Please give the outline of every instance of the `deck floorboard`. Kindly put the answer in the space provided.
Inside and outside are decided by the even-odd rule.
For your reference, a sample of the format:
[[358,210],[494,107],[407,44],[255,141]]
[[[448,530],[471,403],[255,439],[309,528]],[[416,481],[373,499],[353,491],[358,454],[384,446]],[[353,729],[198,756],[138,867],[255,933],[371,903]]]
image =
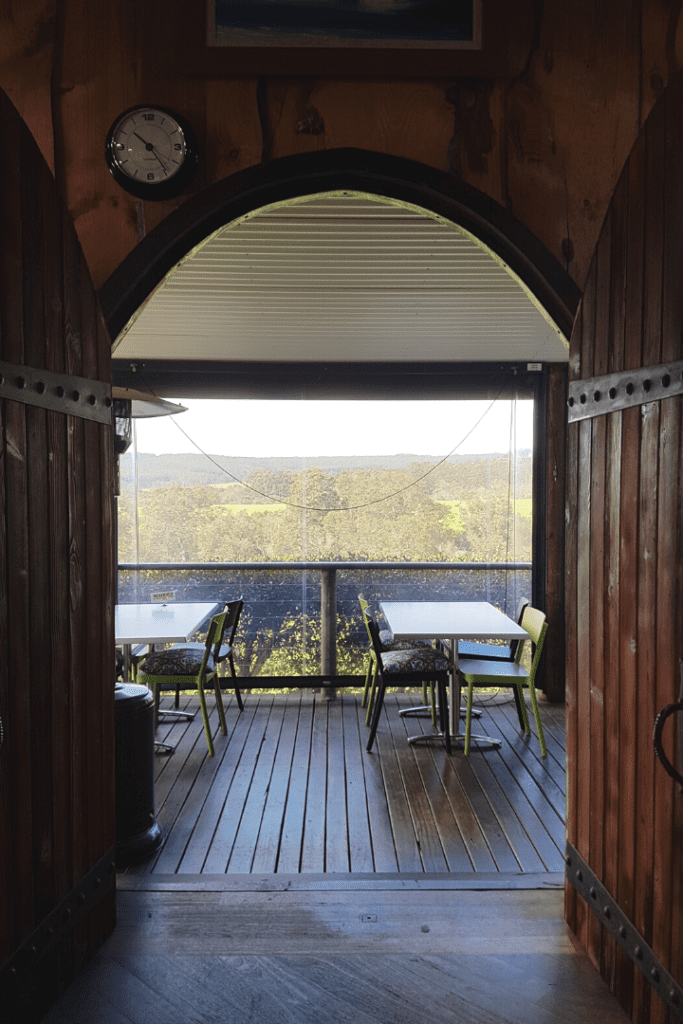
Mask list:
[[[228,736],[221,735],[214,707],[210,717],[217,754],[208,756],[200,715],[190,722],[161,721],[158,738],[176,745],[172,755],[155,757],[156,816],[164,832],[164,844],[152,859],[126,869],[130,876],[217,875],[299,875],[394,874],[421,875],[487,873],[544,875],[563,871],[565,774],[563,708],[541,705],[549,753],[542,759],[533,725],[531,738],[521,734],[512,700],[483,701],[476,731],[502,740],[500,750],[475,747],[468,759],[457,746],[449,757],[440,742],[408,744],[408,736],[433,731],[430,717],[398,716],[399,709],[415,704],[415,693],[388,694],[373,751],[365,750],[368,732],[359,695],[341,690],[335,702],[306,690],[288,694],[246,693],[244,713],[239,714],[234,697],[225,695]],[[194,709],[197,699],[183,696],[181,707]],[[172,707],[171,696],[161,706]]]
[[[275,891],[190,889],[179,875],[176,891],[155,890],[152,876],[139,879],[141,890],[118,892],[118,928],[46,1018],[45,1024],[143,1024],[153,1021],[241,1024],[247,1021],[311,1024],[326,1020],[364,1024],[408,1024],[426,1020],[438,1024],[580,1024],[628,1024],[628,1018],[562,920],[562,891],[368,890],[347,880],[337,891],[314,888]],[[225,885],[238,876],[223,875]]]

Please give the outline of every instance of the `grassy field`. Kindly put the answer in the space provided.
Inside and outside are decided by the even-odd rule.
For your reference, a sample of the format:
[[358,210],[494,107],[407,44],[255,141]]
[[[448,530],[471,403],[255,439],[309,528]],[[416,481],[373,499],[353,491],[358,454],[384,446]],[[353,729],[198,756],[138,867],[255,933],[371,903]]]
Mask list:
[[214,514],[233,515],[238,515],[243,514],[250,515],[267,512],[280,511],[284,510],[287,506],[282,503],[264,503],[262,504],[224,504],[211,506]]
[[454,532],[459,533],[463,530],[464,526],[462,519],[460,510],[464,503],[459,500],[439,500],[438,504],[446,505],[449,509],[449,514],[445,525]]
[[[237,515],[244,514],[249,515],[284,510],[287,506],[283,503],[268,503],[250,504],[232,503],[211,506],[213,514],[226,515]],[[442,499],[438,503],[447,506],[450,511],[445,525],[455,533],[461,532],[464,527],[461,511],[466,502],[459,500],[448,500]],[[526,518],[532,518],[532,498],[523,498],[514,500],[514,510],[516,514]]]
[[526,518],[532,518],[532,499],[530,498],[514,499],[514,509],[515,513]]

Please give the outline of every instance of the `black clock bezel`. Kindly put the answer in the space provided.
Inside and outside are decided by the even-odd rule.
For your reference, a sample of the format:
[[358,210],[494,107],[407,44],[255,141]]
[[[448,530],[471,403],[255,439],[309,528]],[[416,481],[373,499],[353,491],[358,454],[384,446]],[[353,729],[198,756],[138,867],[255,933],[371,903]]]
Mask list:
[[[110,127],[105,141],[105,157],[108,168],[117,184],[135,197],[150,201],[164,201],[178,196],[188,187],[197,170],[199,159],[198,143],[194,132],[190,125],[183,117],[172,110],[155,104],[137,104],[119,114]],[[137,181],[122,171],[114,155],[113,145],[114,133],[119,124],[130,115],[142,110],[149,110],[165,114],[175,120],[182,131],[185,139],[186,150],[182,165],[170,179],[158,182]]]

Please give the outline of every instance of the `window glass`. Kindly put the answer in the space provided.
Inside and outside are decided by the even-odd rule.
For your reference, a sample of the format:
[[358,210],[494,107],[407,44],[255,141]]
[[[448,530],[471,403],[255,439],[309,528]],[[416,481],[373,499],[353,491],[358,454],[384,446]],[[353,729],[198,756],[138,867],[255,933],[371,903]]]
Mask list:
[[[180,399],[188,411],[177,416],[134,421],[134,444],[121,458],[117,526],[120,563],[370,562],[529,563],[532,557],[532,400],[462,401],[269,401]],[[197,572],[169,577],[157,572],[121,574],[119,600],[146,600],[147,589],[174,589],[178,600],[211,600],[219,589],[227,597],[242,593],[255,636],[267,628],[273,644],[288,622],[292,641],[311,671],[315,671],[320,608],[320,572],[257,572],[252,569],[232,573],[220,581]],[[405,571],[371,576],[340,568],[338,600],[340,629],[345,617],[357,622],[357,596],[412,596],[491,600],[512,615],[520,596],[529,596],[530,570]]]

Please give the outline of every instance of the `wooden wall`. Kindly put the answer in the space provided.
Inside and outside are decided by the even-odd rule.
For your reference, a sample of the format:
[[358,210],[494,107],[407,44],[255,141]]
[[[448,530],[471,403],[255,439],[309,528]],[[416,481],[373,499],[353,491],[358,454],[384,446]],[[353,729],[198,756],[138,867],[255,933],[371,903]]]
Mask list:
[[[79,920],[80,902],[66,908],[77,927],[69,927],[65,908],[59,911],[53,935],[34,936],[37,927],[103,859],[111,868],[114,843],[113,443],[111,425],[2,397],[0,401],[0,716],[3,724],[0,761],[0,967],[24,943],[36,946],[0,976],[0,1018],[10,1024],[27,1024],[40,1018],[114,926],[114,875],[103,870],[97,887],[90,883],[83,905],[88,914]],[[0,130],[7,159],[0,163],[0,358],[6,363],[109,383],[111,376],[110,342],[73,226],[33,139],[4,95],[0,94]],[[21,372],[3,368],[3,382],[8,385]]]
[[156,102],[175,108],[192,121],[206,154],[193,191],[248,166],[289,154],[350,146],[414,159],[458,175],[510,209],[555,255],[582,286],[611,191],[644,118],[671,75],[683,63],[683,25],[679,4],[664,0],[529,0],[515,7],[506,77],[483,79],[397,77],[393,79],[249,75],[203,74],[195,53],[187,55],[183,10],[189,6],[177,0],[123,0],[102,5],[81,0],[0,0],[0,82],[32,129],[64,192],[97,288],[143,236],[179,203],[139,203],[116,186],[104,164],[103,147],[107,127],[124,108],[140,102]]
[[[655,759],[652,735],[656,714],[678,698],[683,641],[681,610],[683,583],[681,439],[683,400],[679,395],[568,425],[567,678],[568,837],[667,968],[679,979],[683,939],[683,892],[680,857],[683,834],[683,797]],[[683,359],[683,192],[683,148],[679,127],[683,113],[683,74],[678,76],[650,117],[619,181],[591,267],[571,344],[570,379],[580,379]],[[586,904],[568,888],[568,919],[633,1020],[662,1022],[668,1019],[665,1007],[630,960],[601,927]],[[673,759],[674,726],[666,734],[666,748]]]
[[[188,5],[178,0],[120,0],[102,5],[83,0],[0,0],[0,81],[31,128],[65,196],[96,285],[100,286],[138,242],[190,195],[236,171],[283,156],[347,146],[414,159],[461,178],[506,207],[541,240],[582,287],[609,199],[624,161],[652,104],[683,61],[683,23],[679,4],[666,0],[525,0],[517,5],[506,31],[509,42],[506,65],[500,77],[374,77],[241,74],[204,70],[184,17]],[[204,153],[198,176],[184,196],[162,204],[133,199],[115,184],[102,157],[106,131],[116,116],[128,106],[142,102],[161,103],[184,113],[196,129]],[[548,476],[549,534],[556,542],[549,554],[549,598],[557,620],[562,620],[562,474]],[[562,436],[557,434],[547,465],[562,469]],[[565,415],[561,397],[548,405],[551,416]],[[556,433],[557,423],[549,421],[549,435]]]
[[[681,286],[667,271],[680,266],[682,253],[663,242],[666,223],[683,221],[676,192],[681,167],[650,195],[646,212],[637,204],[635,183],[657,173],[667,131],[675,136],[679,126],[652,128],[647,160],[636,154],[612,208],[599,254],[588,275],[592,255],[618,176],[655,101],[683,63],[681,3],[668,0],[530,0],[514,29],[506,75],[489,78],[394,78],[288,75],[205,73],[185,57],[181,0],[126,0],[104,4],[74,0],[0,0],[0,83],[25,118],[58,180],[98,288],[147,232],[188,196],[160,205],[136,201],[116,186],[103,163],[104,136],[115,116],[134,103],[167,104],[191,119],[206,154],[191,192],[249,166],[290,154],[349,146],[415,159],[463,178],[506,207],[543,242],[587,293],[570,363],[574,376],[671,357],[681,338],[680,307],[667,301]],[[575,789],[570,790],[570,836],[583,854],[602,867],[606,881],[665,960],[680,958],[679,809],[672,788],[652,760],[650,735],[655,711],[676,695],[680,632],[674,612],[680,606],[679,535],[667,526],[680,518],[678,463],[679,404],[663,404],[644,413],[628,411],[572,428],[570,437],[568,663],[572,682],[569,755]],[[568,916],[595,960],[636,1019],[647,1020],[649,991],[576,899],[569,895]],[[659,314],[632,302],[642,292],[666,297]],[[615,266],[621,266],[621,294],[607,287]],[[658,1003],[651,1019],[666,1019]],[[662,215],[665,188],[672,204]],[[598,350],[592,340],[600,334],[606,339]],[[557,394],[550,405],[561,415]]]

